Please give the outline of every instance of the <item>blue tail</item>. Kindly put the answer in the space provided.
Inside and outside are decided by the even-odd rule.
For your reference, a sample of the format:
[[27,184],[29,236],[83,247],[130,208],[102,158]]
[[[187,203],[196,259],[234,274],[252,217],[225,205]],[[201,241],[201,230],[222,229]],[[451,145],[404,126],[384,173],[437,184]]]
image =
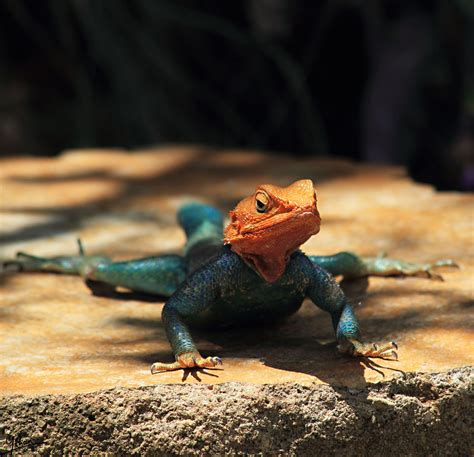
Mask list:
[[217,209],[211,206],[199,203],[189,203],[180,208],[178,212],[178,221],[183,228],[186,234],[187,240],[185,247],[185,256],[194,247],[199,244],[200,246],[205,245],[213,246],[220,245],[223,239],[223,218],[221,212]]

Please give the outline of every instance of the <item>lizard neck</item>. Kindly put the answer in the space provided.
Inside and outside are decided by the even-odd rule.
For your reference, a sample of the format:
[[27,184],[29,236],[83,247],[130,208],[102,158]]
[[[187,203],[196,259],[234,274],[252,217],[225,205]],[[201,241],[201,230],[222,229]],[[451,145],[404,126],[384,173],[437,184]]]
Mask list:
[[272,283],[278,280],[284,273],[289,260],[290,255],[282,254],[278,255],[265,256],[254,254],[246,254],[234,251],[253,269],[268,283]]

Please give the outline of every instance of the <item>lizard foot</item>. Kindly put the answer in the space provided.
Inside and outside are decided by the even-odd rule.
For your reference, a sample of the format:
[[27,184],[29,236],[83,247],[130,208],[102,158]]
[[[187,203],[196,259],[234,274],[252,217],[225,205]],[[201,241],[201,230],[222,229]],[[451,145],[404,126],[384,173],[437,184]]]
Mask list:
[[338,350],[344,353],[348,353],[354,356],[373,358],[380,358],[388,360],[398,360],[398,355],[396,351],[398,347],[394,341],[386,343],[364,343],[354,339],[348,339],[346,344],[342,344],[338,345]]
[[172,363],[162,363],[158,362],[154,363],[151,367],[151,373],[153,374],[166,371],[172,371],[181,369],[192,368],[196,367],[199,368],[213,368],[219,365],[222,365],[222,360],[218,357],[210,357],[204,358],[197,352],[189,352],[178,355],[176,361]]
[[30,255],[22,252],[18,252],[15,259],[5,261],[1,263],[2,269],[6,271],[13,267],[11,270],[14,271],[40,271],[48,259]]
[[402,266],[401,271],[402,275],[409,276],[415,276],[424,277],[440,281],[444,281],[444,277],[435,271],[438,268],[442,267],[446,267],[459,268],[459,265],[450,259],[443,259],[433,263],[418,264],[414,263],[406,263]]
[[404,276],[423,277],[440,281],[444,281],[443,276],[436,272],[436,269],[444,267],[459,268],[459,265],[450,259],[444,259],[431,263],[413,263],[395,259],[385,258],[383,254],[379,256],[380,257],[367,259],[367,265],[369,270],[369,274],[384,276]]
[[43,257],[36,256],[22,252],[17,252],[16,259],[8,260],[0,263],[0,271],[10,272],[41,272],[39,271],[72,274],[85,274],[96,266],[101,263],[110,263],[110,258],[103,256],[86,256],[82,243],[78,238],[79,251],[79,255],[65,256]]

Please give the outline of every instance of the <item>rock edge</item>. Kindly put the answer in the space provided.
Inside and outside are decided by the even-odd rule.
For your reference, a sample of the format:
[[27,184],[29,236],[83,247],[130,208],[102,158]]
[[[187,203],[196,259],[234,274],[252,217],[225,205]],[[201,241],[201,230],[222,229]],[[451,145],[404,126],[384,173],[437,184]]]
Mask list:
[[297,384],[257,385],[230,383],[215,385],[159,385],[134,389],[121,388],[76,395],[51,395],[35,397],[15,396],[0,399],[0,454],[13,455],[176,455],[271,455],[326,456],[471,455],[474,448],[473,429],[473,367],[465,367],[438,374],[411,373],[383,383],[367,385],[364,389],[351,389],[320,384],[302,385]]

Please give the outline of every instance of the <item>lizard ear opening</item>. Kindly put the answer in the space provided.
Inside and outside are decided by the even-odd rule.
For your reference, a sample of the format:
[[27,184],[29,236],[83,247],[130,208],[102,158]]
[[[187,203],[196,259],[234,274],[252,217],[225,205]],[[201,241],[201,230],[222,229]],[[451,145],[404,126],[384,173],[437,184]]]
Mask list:
[[260,213],[264,213],[268,210],[270,202],[270,200],[268,196],[265,192],[261,191],[260,191],[255,194],[255,207],[256,211]]

